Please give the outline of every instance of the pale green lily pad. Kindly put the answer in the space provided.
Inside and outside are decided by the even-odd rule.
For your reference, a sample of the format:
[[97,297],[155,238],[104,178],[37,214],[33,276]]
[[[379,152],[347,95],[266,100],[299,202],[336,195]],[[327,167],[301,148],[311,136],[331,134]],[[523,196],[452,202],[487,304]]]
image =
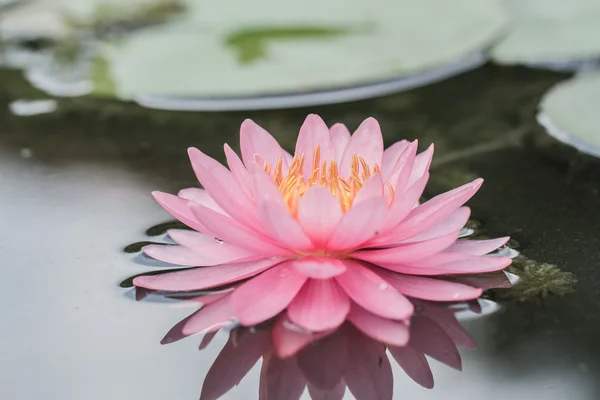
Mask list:
[[501,0],[512,16],[512,26],[508,34],[492,51],[492,57],[496,62],[504,64],[543,64],[558,65],[563,62],[576,61],[583,61],[600,57],[600,1],[596,0]]
[[578,76],[570,80],[558,84],[545,95],[540,105],[540,112],[538,120],[547,130],[555,138],[576,148],[581,152],[595,156],[600,158],[600,72],[590,72]]
[[505,13],[495,0],[378,0],[351,2],[340,0],[308,0],[301,2],[284,2],[272,0],[257,0],[241,12],[239,0],[200,1],[187,17],[167,25],[141,31],[106,48],[105,55],[119,96],[130,99],[145,95],[196,97],[232,97],[307,92],[365,84],[417,74],[455,62],[483,50],[495,40],[505,25]]

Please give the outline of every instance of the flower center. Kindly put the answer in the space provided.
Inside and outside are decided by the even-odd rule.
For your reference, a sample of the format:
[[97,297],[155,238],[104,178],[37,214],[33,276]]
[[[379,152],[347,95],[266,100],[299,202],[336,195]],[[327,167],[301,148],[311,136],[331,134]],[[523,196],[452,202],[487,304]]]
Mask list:
[[[363,158],[353,154],[350,166],[350,176],[346,178],[339,176],[338,163],[334,160],[320,160],[320,148],[318,144],[315,149],[312,164],[312,171],[306,179],[303,174],[305,159],[304,153],[299,157],[295,155],[286,175],[282,175],[282,157],[280,156],[274,169],[270,164],[265,163],[264,168],[267,173],[272,176],[274,181],[277,185],[291,214],[296,217],[297,213],[299,200],[311,186],[321,186],[327,188],[338,200],[344,213],[350,209],[357,194],[368,178],[381,173],[379,165],[375,163],[371,168]],[[393,188],[390,183],[386,182],[389,192],[389,203],[393,198]]]

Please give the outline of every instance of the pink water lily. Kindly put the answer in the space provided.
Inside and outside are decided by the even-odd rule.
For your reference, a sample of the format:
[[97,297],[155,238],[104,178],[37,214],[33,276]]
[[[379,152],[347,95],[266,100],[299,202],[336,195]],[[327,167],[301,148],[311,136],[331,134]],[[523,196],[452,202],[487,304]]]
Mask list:
[[192,166],[203,188],[182,189],[177,196],[156,191],[152,194],[165,210],[195,231],[171,230],[168,235],[180,245],[174,246],[149,245],[142,250],[155,259],[178,265],[202,267],[158,275],[137,277],[133,282],[137,287],[168,292],[196,291],[229,285],[233,288],[179,324],[179,334],[184,335],[213,330],[234,319],[244,326],[260,324],[283,313],[296,326],[311,332],[328,332],[348,321],[360,331],[377,340],[401,346],[409,340],[407,323],[415,309],[407,297],[431,301],[454,302],[478,298],[483,290],[454,279],[444,279],[446,275],[474,274],[501,270],[510,264],[510,258],[487,254],[505,244],[508,238],[479,241],[459,240],[460,232],[470,215],[470,210],[463,206],[481,186],[483,180],[479,179],[419,204],[420,199],[428,179],[433,147],[417,155],[417,142],[400,141],[385,150],[378,121],[367,118],[352,135],[344,125],[338,123],[330,128],[317,115],[309,115],[300,130],[294,156],[287,153],[270,134],[250,120],[243,121],[240,137],[241,158],[225,144],[225,154],[229,169],[195,148],[188,149]]

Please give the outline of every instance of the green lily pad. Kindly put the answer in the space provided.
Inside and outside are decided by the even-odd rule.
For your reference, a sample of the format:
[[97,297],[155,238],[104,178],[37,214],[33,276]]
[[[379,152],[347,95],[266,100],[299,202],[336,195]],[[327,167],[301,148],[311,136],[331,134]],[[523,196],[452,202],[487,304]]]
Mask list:
[[503,64],[557,64],[562,62],[581,61],[600,57],[600,0],[501,0],[512,16],[513,23],[509,33],[492,51],[492,58],[497,62]]
[[269,0],[256,0],[241,13],[239,1],[203,1],[186,16],[166,25],[140,31],[106,47],[104,55],[118,95],[129,100],[146,95],[191,97],[196,98],[218,98],[312,92],[373,83],[421,73],[458,61],[483,50],[501,33],[506,20],[504,11],[495,0],[376,0],[356,2],[337,0],[309,0],[301,2],[284,2]]
[[600,72],[583,73],[570,80],[558,84],[545,95],[540,105],[540,112],[538,120],[547,130],[555,138],[576,148],[581,152],[595,156],[600,158],[600,116],[598,112],[600,108]]

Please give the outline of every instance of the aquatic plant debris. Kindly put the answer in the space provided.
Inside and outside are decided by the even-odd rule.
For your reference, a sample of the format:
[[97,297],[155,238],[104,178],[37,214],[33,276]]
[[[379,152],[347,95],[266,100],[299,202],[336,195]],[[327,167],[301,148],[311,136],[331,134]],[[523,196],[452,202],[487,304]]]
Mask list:
[[512,262],[509,257],[488,254],[504,245],[508,238],[475,241],[458,239],[471,211],[462,205],[473,196],[482,184],[481,178],[419,204],[419,200],[429,178],[429,168],[433,155],[433,146],[417,155],[417,142],[399,141],[385,150],[379,123],[373,118],[367,118],[353,134],[341,123],[329,128],[319,116],[310,114],[300,128],[294,156],[286,152],[268,132],[250,120],[242,122],[240,134],[241,159],[225,144],[228,168],[193,147],[188,151],[194,172],[204,188],[185,188],[175,195],[154,191],[153,196],[165,210],[195,231],[170,229],[167,235],[179,245],[147,245],[142,250],[148,256],[170,264],[200,268],[134,278],[135,287],[172,293],[198,291],[227,286],[233,287],[218,302],[205,306],[181,323],[182,337],[204,331],[212,326],[236,321],[248,327],[263,323],[283,313],[299,328],[311,332],[325,332],[348,322],[367,335],[390,345],[403,346],[409,341],[408,324],[414,314],[414,301],[457,302],[475,299],[481,295],[482,288],[461,282],[460,276],[502,270]]

